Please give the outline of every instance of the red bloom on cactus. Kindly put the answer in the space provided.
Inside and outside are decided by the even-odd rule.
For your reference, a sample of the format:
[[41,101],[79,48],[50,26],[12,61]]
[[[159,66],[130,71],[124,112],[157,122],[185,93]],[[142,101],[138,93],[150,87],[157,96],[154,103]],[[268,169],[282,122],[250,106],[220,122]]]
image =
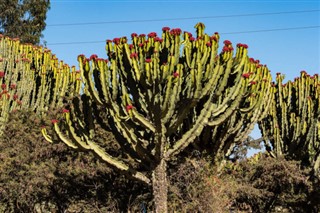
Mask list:
[[134,45],[132,44],[130,44],[129,47],[130,50],[134,48]]
[[18,95],[16,94],[13,95],[13,100],[17,100],[18,99]]
[[163,26],[162,31],[169,31],[171,29],[168,27],[164,27]]
[[145,59],[146,64],[147,63],[151,63],[153,61],[149,58],[147,59]]
[[3,90],[6,89],[6,84],[2,84],[1,87]]
[[10,87],[12,89],[16,89],[16,84],[11,84]]
[[213,34],[217,35],[220,33],[216,32]]
[[208,43],[207,41],[206,46],[211,47],[212,45],[209,41]]
[[121,44],[120,43],[120,38],[114,38],[113,40],[113,44],[114,43],[117,45]]
[[127,105],[126,108],[127,113],[128,112],[133,109],[133,105]]
[[143,43],[139,43],[139,47],[143,47],[145,45]]
[[170,32],[171,35],[175,35],[179,36],[181,33],[182,32],[180,28],[174,28],[176,29],[172,29]]
[[69,110],[68,109],[64,109],[63,108],[62,113],[69,113]]
[[52,123],[54,124],[58,122],[58,120],[56,119],[52,119],[51,122]]
[[164,40],[158,37],[155,37],[154,40],[156,42],[158,42],[162,43],[163,41]]
[[196,39],[194,37],[190,37],[189,39],[190,41],[194,41]]
[[232,44],[229,40],[225,40],[223,43],[227,46],[227,45],[231,45]]
[[130,58],[138,58],[138,54],[136,53],[131,53],[130,56]]
[[132,33],[131,36],[133,38],[137,37],[139,35],[136,33]]
[[243,44],[243,48],[248,49],[248,45],[247,44]]
[[242,77],[247,78],[251,77],[250,76],[250,73],[244,73],[243,72]]
[[106,43],[111,43],[113,41],[109,39],[108,40],[107,38]]
[[211,36],[213,37],[210,37],[211,42],[213,40],[217,42],[217,40],[218,40],[216,36]]
[[144,34],[140,34],[139,37],[145,37],[147,35]]
[[3,78],[5,76],[5,72],[4,71],[0,71],[0,78]]
[[148,37],[153,38],[157,36],[157,33],[155,32],[150,32],[148,35]]
[[302,74],[306,74],[308,73],[304,70],[303,70],[299,73]]
[[222,50],[222,52],[226,52],[230,51],[229,48],[230,47],[224,46]]
[[95,54],[93,54],[90,56],[90,60],[95,60],[99,57]]
[[252,81],[251,80],[250,85],[255,85],[256,83],[256,81]]
[[178,72],[174,72],[173,75],[175,78],[179,77],[179,73]]

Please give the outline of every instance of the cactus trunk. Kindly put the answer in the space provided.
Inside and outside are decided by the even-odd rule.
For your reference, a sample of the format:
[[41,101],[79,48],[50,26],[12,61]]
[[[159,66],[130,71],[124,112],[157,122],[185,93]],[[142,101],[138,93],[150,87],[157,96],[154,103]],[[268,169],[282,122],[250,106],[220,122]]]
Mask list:
[[159,163],[155,168],[153,172],[152,178],[152,182],[153,194],[155,206],[155,212],[158,213],[164,213],[168,212],[167,205],[168,189],[167,170],[167,162],[163,159],[161,159]]

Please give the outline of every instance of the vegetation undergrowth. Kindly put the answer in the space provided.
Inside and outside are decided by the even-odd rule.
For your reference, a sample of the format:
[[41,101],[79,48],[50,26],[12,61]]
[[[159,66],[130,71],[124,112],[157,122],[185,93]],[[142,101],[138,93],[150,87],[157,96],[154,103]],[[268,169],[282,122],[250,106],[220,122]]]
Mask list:
[[[5,133],[0,141],[0,212],[152,212],[153,208],[152,193],[151,189],[134,180],[129,179],[125,176],[115,172],[104,163],[96,159],[92,153],[76,152],[61,143],[51,145],[43,139],[40,133],[43,122],[39,117],[31,112],[18,111],[13,113],[5,129]],[[228,162],[221,171],[217,171],[212,165],[209,156],[192,155],[183,162],[174,161],[169,167],[169,193],[168,208],[170,212],[320,212],[320,187],[319,180],[311,176],[309,170],[301,168],[298,161],[289,161],[283,158],[271,158],[264,154],[258,154],[248,159],[244,159],[236,162]]]

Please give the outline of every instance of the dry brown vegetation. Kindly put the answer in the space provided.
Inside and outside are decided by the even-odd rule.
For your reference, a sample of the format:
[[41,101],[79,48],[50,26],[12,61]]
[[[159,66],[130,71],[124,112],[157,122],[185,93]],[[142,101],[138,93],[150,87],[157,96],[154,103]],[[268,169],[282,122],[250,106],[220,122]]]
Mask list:
[[[78,152],[71,150],[62,143],[50,144],[43,139],[40,133],[41,126],[48,122],[42,120],[31,112],[17,112],[12,114],[4,135],[0,141],[0,212],[150,212],[153,208],[151,189],[114,171],[89,153]],[[320,212],[320,185],[316,178],[311,176],[307,169],[302,169],[298,162],[271,158],[261,154],[252,158],[243,160],[237,163],[228,162],[222,171],[217,172],[211,164],[208,156],[204,157],[191,155],[184,163],[178,159],[170,165],[169,174],[170,181],[169,192],[169,212]],[[112,138],[112,136],[101,136],[103,138]]]

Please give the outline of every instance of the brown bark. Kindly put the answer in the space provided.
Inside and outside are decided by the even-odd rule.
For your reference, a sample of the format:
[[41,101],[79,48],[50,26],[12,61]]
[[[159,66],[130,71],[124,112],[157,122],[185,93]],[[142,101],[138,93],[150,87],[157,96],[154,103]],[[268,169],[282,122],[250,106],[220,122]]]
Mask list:
[[168,185],[167,178],[167,162],[163,159],[162,158],[159,164],[158,164],[153,172],[152,182],[153,186],[153,194],[155,205],[155,212],[158,213],[166,213],[168,212],[167,205]]

